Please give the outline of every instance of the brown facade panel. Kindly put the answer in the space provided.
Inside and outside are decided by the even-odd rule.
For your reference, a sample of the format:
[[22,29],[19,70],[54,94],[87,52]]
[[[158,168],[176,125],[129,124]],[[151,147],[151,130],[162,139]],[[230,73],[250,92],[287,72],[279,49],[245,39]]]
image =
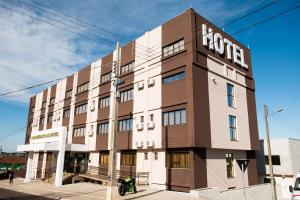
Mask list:
[[162,85],[162,92],[163,96],[162,101],[162,107],[166,107],[170,106],[175,105],[186,103],[188,102],[187,93],[186,77],[184,79],[172,82],[173,83],[163,84]]
[[136,175],[136,167],[134,166],[127,166],[121,165],[120,168],[120,177],[123,178],[127,177],[128,176],[135,177]]
[[78,72],[78,77],[77,86],[81,85],[87,82],[89,82],[90,78],[90,74],[91,68],[89,65],[88,67],[86,67],[82,69]]
[[191,151],[192,163],[193,163],[191,166],[193,181],[192,189],[204,188],[208,186],[207,179],[207,174],[206,153],[206,149],[204,148],[196,148]]
[[108,72],[112,71],[113,61],[113,53],[110,54],[102,58],[101,67],[101,75],[108,73]]
[[255,150],[258,151],[259,149],[259,139],[258,130],[257,119],[256,106],[255,95],[254,91],[253,91],[249,89],[246,90],[247,98],[248,115],[249,123],[250,138],[251,146],[251,150]]
[[96,151],[103,150],[107,150],[108,148],[108,134],[97,134],[96,139]]
[[192,188],[192,184],[193,180],[192,176],[191,171],[190,169],[178,168],[166,168],[167,179],[166,182],[167,189],[172,190],[180,191],[185,192],[189,192],[190,188]]
[[117,149],[120,150],[127,150],[132,149],[132,138],[133,136],[132,131],[127,131],[125,132],[117,132]]
[[192,78],[193,82],[192,81],[193,87],[193,104],[190,104],[189,107],[192,111],[192,115],[188,115],[188,121],[192,121],[194,125],[193,129],[193,133],[196,147],[211,147],[211,143],[210,114],[209,102],[208,79],[208,71],[200,67],[194,65],[193,68]]
[[106,82],[102,84],[100,84],[99,91],[99,95],[102,95],[109,94],[109,93],[111,89],[111,82]]
[[249,161],[248,168],[247,172],[248,170],[248,183],[251,187],[251,185],[255,185],[258,184],[258,174],[257,167],[256,152],[254,151],[246,151],[246,159],[250,160]]
[[134,61],[135,57],[135,42],[133,41],[125,45],[126,46],[121,47],[121,66],[125,65],[133,61]]
[[192,143],[192,139],[190,135],[188,130],[188,126],[186,124],[182,125],[166,126],[162,127],[162,147],[165,148],[177,148],[190,147]]
[[85,144],[85,136],[82,136],[78,137],[73,137],[72,140],[72,144]]
[[132,113],[133,109],[133,101],[129,101],[125,102],[119,103],[118,112],[118,116],[130,115]]
[[75,104],[80,103],[86,101],[87,101],[88,97],[88,91],[87,91],[80,93],[76,94]]
[[85,124],[86,123],[87,115],[86,113],[82,113],[84,114],[79,114],[74,116],[74,126],[81,125],[81,124]]
[[51,87],[50,98],[57,96],[56,95],[57,84],[56,84],[52,86]]
[[104,108],[99,108],[98,113],[98,114],[97,120],[101,121],[99,120],[105,120],[109,118],[110,107],[106,107]]

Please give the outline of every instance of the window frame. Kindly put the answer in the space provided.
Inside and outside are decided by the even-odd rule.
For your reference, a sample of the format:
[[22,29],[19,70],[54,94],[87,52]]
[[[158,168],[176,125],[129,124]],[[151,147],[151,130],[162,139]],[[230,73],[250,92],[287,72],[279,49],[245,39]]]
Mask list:
[[229,83],[227,83],[227,103],[228,107],[235,108],[236,105],[235,100],[235,88],[233,84]]
[[181,72],[176,73],[162,78],[162,83],[165,84],[171,84],[171,83],[185,79],[185,75],[186,75],[185,71],[181,71]]
[[[189,151],[174,151],[172,152],[168,152],[167,155],[167,164],[168,168],[183,169],[189,169],[191,165],[190,159],[191,159]],[[181,160],[182,159],[184,160]]]
[[[237,125],[237,120],[236,116],[232,115],[229,115],[229,129],[230,141],[238,141]],[[231,123],[233,121],[230,119],[234,119],[234,120],[233,123],[234,121],[233,127]],[[235,134],[233,135],[232,136],[232,131],[235,131],[233,133]]]
[[[225,154],[226,166],[227,178],[235,178],[235,171],[234,158],[234,154],[232,153],[227,153]],[[229,170],[231,169],[231,171],[229,174]],[[231,163],[230,161],[231,159]]]

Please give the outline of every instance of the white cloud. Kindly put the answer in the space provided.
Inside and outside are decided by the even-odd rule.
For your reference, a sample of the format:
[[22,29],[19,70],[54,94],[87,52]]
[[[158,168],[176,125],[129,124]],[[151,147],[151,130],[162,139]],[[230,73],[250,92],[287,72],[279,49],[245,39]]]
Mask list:
[[[0,34],[0,93],[16,90],[32,84],[43,82],[61,77],[72,73],[77,70],[72,66],[76,66],[88,63],[92,59],[92,54],[90,46],[95,48],[95,46],[92,42],[78,41],[75,35],[61,30],[54,27],[38,21],[34,21],[27,17],[8,11],[6,11],[1,8],[0,17],[0,25],[1,29]],[[23,101],[28,101],[29,96],[33,94],[29,90],[27,92],[8,97],[6,100]]]

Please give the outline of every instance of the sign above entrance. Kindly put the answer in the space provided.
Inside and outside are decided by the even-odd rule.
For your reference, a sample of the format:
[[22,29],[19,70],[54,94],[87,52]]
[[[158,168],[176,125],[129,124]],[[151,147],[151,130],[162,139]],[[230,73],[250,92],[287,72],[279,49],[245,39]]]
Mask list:
[[59,142],[61,137],[67,132],[65,127],[60,127],[58,128],[48,129],[46,130],[33,132],[31,135],[30,140],[30,144],[44,143],[55,142]]
[[231,60],[243,68],[248,69],[248,65],[245,62],[245,58],[244,49],[240,47],[236,44],[232,42],[227,38],[223,38],[223,36],[219,33],[218,32],[214,33],[212,28],[207,28],[207,24],[202,24],[202,29],[203,45],[206,46],[211,50],[215,50],[218,54],[223,55],[224,55],[226,51],[227,59]]

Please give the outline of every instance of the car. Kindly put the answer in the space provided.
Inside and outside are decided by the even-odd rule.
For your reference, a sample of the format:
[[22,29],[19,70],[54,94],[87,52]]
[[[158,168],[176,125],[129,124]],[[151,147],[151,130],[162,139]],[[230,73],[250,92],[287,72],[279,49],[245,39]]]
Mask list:
[[289,186],[289,189],[292,194],[291,199],[292,200],[300,200],[300,171],[297,175],[297,178],[296,176],[294,187],[293,186]]

